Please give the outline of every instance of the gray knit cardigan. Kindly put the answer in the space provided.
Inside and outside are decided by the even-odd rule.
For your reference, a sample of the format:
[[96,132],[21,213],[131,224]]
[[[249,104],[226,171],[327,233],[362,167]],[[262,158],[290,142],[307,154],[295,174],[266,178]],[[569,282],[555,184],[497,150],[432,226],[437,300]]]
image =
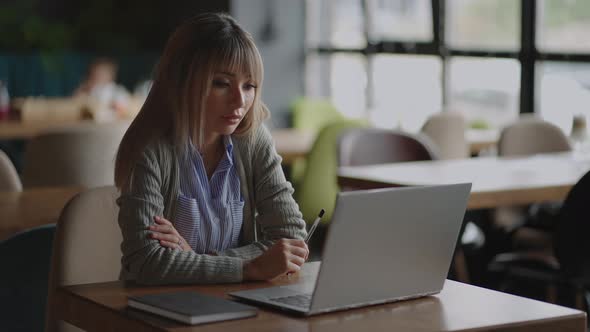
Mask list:
[[179,157],[171,142],[164,140],[158,140],[148,145],[134,168],[128,187],[124,189],[117,202],[120,207],[118,222],[123,235],[121,280],[132,280],[144,284],[213,283],[242,282],[242,270],[244,262],[259,255],[271,245],[273,240],[281,238],[295,238],[302,239],[306,236],[305,223],[297,205],[292,196],[294,187],[285,179],[281,166],[281,158],[276,152],[270,133],[263,125],[247,136],[232,136],[235,162],[240,179],[241,191],[244,201],[243,222],[240,238],[240,247],[224,251],[213,255],[197,254],[193,251],[187,252],[162,247],[157,240],[148,238],[148,226],[153,223],[153,216],[162,216],[173,222],[175,218],[176,204],[179,193]]

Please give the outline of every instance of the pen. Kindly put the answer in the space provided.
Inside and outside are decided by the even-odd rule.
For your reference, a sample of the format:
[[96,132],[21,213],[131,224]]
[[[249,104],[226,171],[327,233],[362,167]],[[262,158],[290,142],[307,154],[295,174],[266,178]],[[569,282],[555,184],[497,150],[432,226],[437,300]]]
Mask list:
[[308,243],[312,236],[319,223],[325,212],[324,208],[323,210],[322,208],[317,217],[314,221],[311,227],[305,240],[306,243]]
[[[320,221],[325,212],[322,208],[320,212],[314,221],[305,239],[305,243],[307,244]],[[289,273],[286,274],[289,279],[292,274],[292,272],[288,272]]]

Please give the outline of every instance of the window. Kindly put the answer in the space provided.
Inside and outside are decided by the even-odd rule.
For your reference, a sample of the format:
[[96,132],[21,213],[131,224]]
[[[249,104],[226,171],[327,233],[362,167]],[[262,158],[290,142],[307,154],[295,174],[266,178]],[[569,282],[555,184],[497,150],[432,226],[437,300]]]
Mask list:
[[380,127],[399,128],[413,131],[419,129],[430,114],[446,109],[461,111],[473,127],[483,126],[500,128],[518,117],[520,113],[536,112],[569,133],[574,116],[590,113],[590,0],[585,0],[308,0],[308,40],[313,40],[307,50],[307,90],[309,95],[329,97],[343,114],[353,117],[364,116]]
[[[366,99],[364,91],[366,90],[367,80],[366,59],[362,55],[351,53],[335,53],[328,55],[310,55],[307,60],[307,70],[306,95],[313,97],[324,97],[330,99],[339,111],[348,117],[353,118],[361,118],[366,117]],[[329,77],[329,82],[322,78]]]
[[361,48],[366,46],[366,40],[364,32],[364,19],[362,6],[360,1],[356,0],[309,0],[306,2],[307,26],[307,42],[309,47],[326,46],[338,48]]
[[334,104],[341,112],[349,117],[356,118],[360,118],[366,115],[366,106],[365,91],[367,83],[365,58],[357,54],[333,54],[331,61],[331,94]]
[[446,12],[446,39],[450,48],[463,49],[506,50],[519,50],[520,38],[520,2],[516,0],[447,0]]
[[478,122],[490,127],[499,128],[510,122],[514,121],[518,116],[519,98],[520,66],[517,60],[509,59],[466,57],[454,57],[449,60],[448,88],[448,109],[464,112],[468,124]]
[[539,84],[536,103],[538,112],[542,118],[557,125],[568,135],[571,131],[574,116],[582,116],[587,119],[586,123],[590,123],[590,89],[590,63],[546,62],[539,62],[537,66]]
[[590,1],[586,0],[539,0],[537,3],[537,34],[536,38],[537,48],[542,51],[549,52],[590,52]]
[[310,97],[321,98],[330,98],[330,82],[324,78],[330,77],[330,68],[329,63],[330,57],[325,55],[323,56],[318,54],[312,53],[306,57],[305,76],[305,94]]
[[384,40],[407,41],[413,42],[418,41],[429,41],[433,40],[431,0],[367,0],[367,5],[369,21],[369,40],[374,41]]
[[370,118],[372,122],[379,126],[392,128],[397,127],[410,131],[418,131],[429,115],[441,111],[442,101],[441,70],[442,66],[440,58],[435,56],[423,56],[382,54],[374,56],[372,60],[372,75],[374,80],[373,95],[373,107],[370,112]]

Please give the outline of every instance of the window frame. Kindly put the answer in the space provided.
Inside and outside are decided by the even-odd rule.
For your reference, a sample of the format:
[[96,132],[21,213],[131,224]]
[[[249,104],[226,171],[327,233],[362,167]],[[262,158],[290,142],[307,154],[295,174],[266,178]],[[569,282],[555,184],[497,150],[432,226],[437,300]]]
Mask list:
[[519,113],[535,113],[535,98],[536,68],[537,62],[546,61],[590,63],[590,53],[574,53],[540,52],[535,45],[536,35],[537,5],[536,0],[520,0],[521,5],[520,26],[521,30],[520,51],[503,51],[450,48],[445,42],[445,16],[446,0],[431,0],[433,38],[431,42],[402,42],[382,40],[375,42],[371,42],[368,37],[369,16],[367,10],[367,1],[359,0],[361,4],[362,15],[365,23],[363,32],[368,44],[362,48],[340,48],[323,45],[306,48],[306,54],[329,55],[333,53],[352,53],[364,55],[367,59],[367,88],[365,92],[368,111],[373,105],[371,89],[373,84],[371,56],[379,54],[426,55],[435,55],[441,57],[442,67],[442,104],[447,105],[448,89],[447,79],[448,75],[448,58],[457,56],[487,58],[506,58],[515,59],[520,62],[520,91],[519,95],[520,103]]

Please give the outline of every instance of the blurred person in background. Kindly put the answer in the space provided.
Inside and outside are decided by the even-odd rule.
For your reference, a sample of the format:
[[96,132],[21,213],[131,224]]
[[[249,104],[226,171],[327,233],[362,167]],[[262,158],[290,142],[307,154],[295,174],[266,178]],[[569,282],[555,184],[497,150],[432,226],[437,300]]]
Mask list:
[[74,94],[75,97],[86,97],[91,99],[97,104],[92,113],[102,113],[112,111],[119,116],[125,113],[129,103],[130,96],[128,91],[123,86],[116,84],[116,79],[118,67],[117,63],[113,59],[107,58],[97,58],[89,65],[86,77],[76,90]]

